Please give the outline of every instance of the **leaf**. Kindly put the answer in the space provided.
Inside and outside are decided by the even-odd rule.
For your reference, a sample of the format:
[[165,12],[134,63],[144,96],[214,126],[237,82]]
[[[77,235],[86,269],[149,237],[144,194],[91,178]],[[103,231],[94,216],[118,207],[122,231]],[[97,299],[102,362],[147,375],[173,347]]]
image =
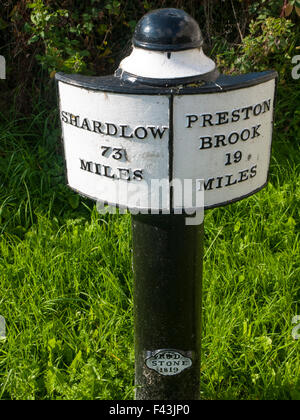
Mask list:
[[240,221],[237,221],[235,224],[234,228],[234,232],[238,232],[240,229],[241,225]]
[[107,29],[107,25],[103,24],[100,24],[97,30],[97,31],[100,35],[106,33],[106,32],[108,28]]
[[78,365],[81,363],[82,359],[82,354],[81,350],[79,350],[72,362],[69,368],[70,371],[76,372]]
[[298,16],[300,17],[300,5],[299,7],[297,6],[296,5],[295,9]]
[[54,349],[56,345],[56,339],[54,338],[52,338],[48,340],[48,347],[49,351],[50,349]]
[[0,30],[2,30],[8,27],[8,23],[6,22],[0,17]]
[[83,57],[89,57],[90,55],[89,51],[87,50],[82,50],[84,51],[80,51],[80,56]]
[[27,8],[33,9],[34,8],[38,6],[38,4],[36,3],[29,3],[27,6]]
[[44,380],[47,391],[50,395],[52,395],[55,389],[56,376],[54,371],[52,367],[51,367],[47,369]]
[[79,205],[79,195],[72,195],[68,197],[68,201],[71,206],[73,209],[77,209]]
[[286,223],[287,227],[288,227],[292,230],[294,230],[294,228],[296,224],[296,222],[294,218],[290,216],[288,219],[288,221]]
[[32,28],[31,27],[29,23],[27,21],[24,25],[24,31],[27,33],[31,33]]
[[39,36],[38,35],[34,35],[28,40],[28,44],[31,44],[38,41],[39,40]]
[[284,13],[287,18],[292,12],[293,10],[293,5],[292,5],[289,3],[288,3],[285,8]]
[[99,56],[104,57],[105,57],[110,54],[111,54],[111,52],[110,48],[106,48],[104,52]]

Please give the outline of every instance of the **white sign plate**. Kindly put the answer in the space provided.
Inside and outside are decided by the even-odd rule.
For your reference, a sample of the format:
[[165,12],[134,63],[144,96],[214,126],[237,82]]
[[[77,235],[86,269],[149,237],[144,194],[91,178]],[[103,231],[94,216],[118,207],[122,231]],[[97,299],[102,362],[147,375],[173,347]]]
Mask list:
[[148,187],[151,179],[169,179],[169,98],[165,96],[121,94],[89,90],[59,82],[60,108],[68,183],[71,188],[94,199],[121,206],[145,209],[149,208],[151,196],[151,191]]
[[[204,207],[208,208],[233,202],[248,196],[262,188],[267,182],[270,159],[273,121],[275,77],[251,86],[226,89],[210,93],[195,91],[183,94],[177,89],[165,89],[159,94],[134,94],[134,85],[128,91],[111,92],[58,81],[60,110],[68,184],[71,188],[85,196],[110,204],[137,210],[161,210],[169,212],[171,208],[180,208],[174,192],[170,195],[170,182],[196,186],[204,191]],[[164,185],[163,198],[157,201],[152,185]]]
[[174,96],[174,146],[173,177],[183,180],[187,178],[204,180],[204,199],[205,207],[211,207],[235,200],[243,196],[247,196],[266,184],[270,159],[272,134],[275,80],[271,80],[265,83],[254,86],[233,91],[196,95]]

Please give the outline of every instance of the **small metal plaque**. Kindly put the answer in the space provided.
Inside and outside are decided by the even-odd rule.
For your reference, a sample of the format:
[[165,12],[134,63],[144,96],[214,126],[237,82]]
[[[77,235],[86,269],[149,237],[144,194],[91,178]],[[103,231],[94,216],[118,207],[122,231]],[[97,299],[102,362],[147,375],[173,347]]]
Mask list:
[[150,352],[152,351],[147,352],[147,357],[145,363],[148,368],[154,370],[159,374],[165,376],[169,376],[176,375],[187,369],[192,366],[192,352],[185,352],[169,349],[163,349]]

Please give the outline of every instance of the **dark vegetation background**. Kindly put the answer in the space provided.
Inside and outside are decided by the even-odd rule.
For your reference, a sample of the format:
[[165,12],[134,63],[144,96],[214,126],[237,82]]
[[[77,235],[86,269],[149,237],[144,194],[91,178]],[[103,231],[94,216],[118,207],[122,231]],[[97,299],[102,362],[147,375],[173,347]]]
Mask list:
[[192,15],[199,23],[205,39],[205,50],[215,59],[219,54],[218,64],[226,71],[237,71],[260,70],[264,68],[276,68],[284,78],[290,78],[290,57],[295,54],[296,40],[299,35],[299,19],[296,12],[297,0],[290,0],[294,5],[294,11],[289,11],[288,21],[284,17],[287,12],[286,1],[280,0],[255,1],[251,0],[164,0],[160,1],[134,0],[84,0],[2,0],[0,12],[0,53],[7,58],[7,86],[10,98],[15,90],[18,96],[17,107],[24,112],[29,112],[36,93],[53,91],[51,79],[56,71],[75,72],[94,75],[105,75],[113,72],[122,58],[127,55],[131,47],[131,39],[136,23],[147,11],[163,7],[173,7],[182,8]]

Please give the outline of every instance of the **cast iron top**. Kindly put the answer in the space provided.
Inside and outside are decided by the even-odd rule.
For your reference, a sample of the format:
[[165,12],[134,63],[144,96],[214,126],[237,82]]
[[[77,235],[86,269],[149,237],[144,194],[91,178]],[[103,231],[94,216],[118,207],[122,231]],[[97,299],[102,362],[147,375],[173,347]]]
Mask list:
[[188,14],[182,10],[173,8],[165,8],[152,11],[141,18],[136,27],[133,38],[133,45],[145,49],[160,51],[177,51],[200,47],[203,45],[203,38],[198,23]]

